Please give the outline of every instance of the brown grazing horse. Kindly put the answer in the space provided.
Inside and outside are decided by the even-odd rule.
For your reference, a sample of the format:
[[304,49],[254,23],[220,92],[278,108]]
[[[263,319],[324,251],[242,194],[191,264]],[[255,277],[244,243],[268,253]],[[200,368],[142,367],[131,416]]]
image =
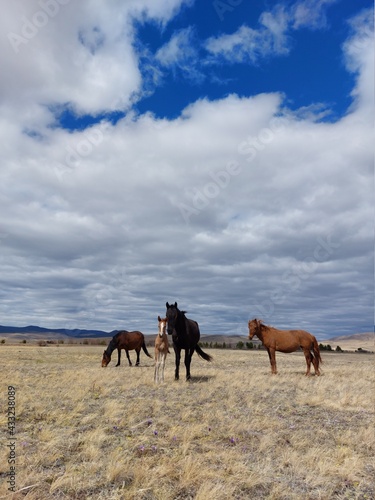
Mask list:
[[144,335],[139,331],[135,331],[129,332],[124,330],[117,333],[112,339],[103,354],[102,363],[102,367],[106,367],[111,360],[111,354],[116,348],[118,352],[118,361],[116,366],[120,366],[121,354],[121,349],[124,349],[130,366],[132,365],[129,355],[129,350],[135,350],[137,354],[136,366],[140,365],[139,364],[140,353],[141,347],[146,355],[151,358],[152,356],[148,352],[144,340]]
[[249,336],[250,341],[256,335],[261,341],[266,348],[269,356],[271,366],[272,374],[277,374],[275,351],[290,353],[302,348],[305,356],[307,367],[306,376],[310,375],[311,362],[313,364],[316,375],[320,375],[319,366],[322,361],[320,354],[319,347],[316,338],[308,332],[303,330],[279,330],[269,326],[265,325],[259,319],[254,319],[248,322]]

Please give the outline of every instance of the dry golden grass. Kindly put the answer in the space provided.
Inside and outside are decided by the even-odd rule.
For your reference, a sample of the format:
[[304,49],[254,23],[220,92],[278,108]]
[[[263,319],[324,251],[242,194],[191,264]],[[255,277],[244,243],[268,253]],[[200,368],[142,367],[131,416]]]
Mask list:
[[8,450],[2,446],[0,460],[0,498],[55,499],[186,499],[209,500],[240,499],[374,499],[374,355],[323,353],[323,376],[306,378],[303,353],[277,354],[279,375],[271,376],[267,354],[263,351],[206,350],[215,357],[212,365],[194,356],[192,364],[193,382],[173,381],[174,355],[168,355],[164,385],[154,386],[154,363],[141,353],[141,367],[129,367],[124,357],[121,367],[115,368],[113,360],[105,370],[100,365],[103,348],[99,346],[16,346],[2,345],[0,349],[2,380],[0,390],[1,413],[0,418],[1,443],[7,443],[5,404],[8,384],[16,386],[17,438],[17,494],[7,492]]

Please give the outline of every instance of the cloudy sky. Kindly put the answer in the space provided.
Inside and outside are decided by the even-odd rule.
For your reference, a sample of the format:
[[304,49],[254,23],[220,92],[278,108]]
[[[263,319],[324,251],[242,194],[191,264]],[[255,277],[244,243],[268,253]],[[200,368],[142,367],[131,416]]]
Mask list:
[[0,324],[19,326],[34,324],[50,328],[141,329],[145,334],[157,331],[157,314],[164,315],[166,301],[175,302],[199,323],[203,334],[247,334],[247,320],[256,316],[279,328],[305,328],[323,340],[335,335],[372,331],[374,319],[373,136],[374,87],[373,2],[369,0],[208,1],[184,0],[15,0],[3,3],[0,24],[0,128],[3,148],[0,160]]

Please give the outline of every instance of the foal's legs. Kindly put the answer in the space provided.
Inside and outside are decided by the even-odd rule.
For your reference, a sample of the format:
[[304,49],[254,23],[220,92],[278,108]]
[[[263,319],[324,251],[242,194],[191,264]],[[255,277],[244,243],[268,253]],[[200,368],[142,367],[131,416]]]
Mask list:
[[159,380],[159,376],[160,360],[160,354],[158,350],[156,348],[155,351],[155,366],[154,377],[154,381],[156,384]]
[[164,382],[164,373],[166,358],[166,354],[165,352],[161,352],[159,355],[160,359],[160,366],[161,372],[159,375],[159,380],[162,382]]

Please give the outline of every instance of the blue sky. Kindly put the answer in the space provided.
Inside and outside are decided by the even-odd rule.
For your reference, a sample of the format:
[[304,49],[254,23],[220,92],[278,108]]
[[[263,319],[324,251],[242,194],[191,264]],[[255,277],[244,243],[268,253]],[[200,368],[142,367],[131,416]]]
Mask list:
[[[233,6],[228,2],[194,2],[189,6],[182,7],[180,12],[165,27],[151,19],[135,22],[136,44],[144,57],[140,59],[140,69],[144,76],[145,85],[151,94],[138,100],[134,107],[139,113],[152,112],[156,117],[174,119],[192,102],[203,97],[213,100],[222,98],[233,92],[241,96],[249,96],[264,92],[283,92],[287,97],[289,106],[294,109],[320,102],[330,107],[330,115],[327,119],[334,120],[346,113],[351,101],[350,93],[355,77],[346,71],[341,48],[351,31],[348,20],[362,9],[370,7],[372,3],[366,0],[356,2],[335,0],[324,2],[316,2],[313,10],[315,17],[310,24],[295,25],[295,2],[271,2],[233,2]],[[285,35],[282,50],[271,49],[251,60],[244,55],[238,61],[234,58],[215,57],[207,49],[207,40],[235,34],[243,26],[261,33],[268,31],[262,22],[265,11],[276,17],[280,10],[286,18]],[[179,37],[189,46],[189,51],[181,41],[180,51],[168,66],[161,64],[156,57],[159,50],[166,47],[174,38]],[[67,127],[83,126],[92,123],[93,119],[78,117],[76,125],[74,116],[69,115],[70,120],[63,120],[62,124]],[[149,65],[152,65],[152,73],[159,73],[158,82],[149,83]],[[112,119],[116,120],[120,114],[115,114]]]
[[167,301],[176,302],[200,323],[203,333],[246,334],[247,319],[257,317],[274,326],[306,328],[322,340],[338,335],[372,330],[374,320],[373,211],[373,2],[362,0],[295,0],[275,2],[164,0],[119,1],[21,0],[4,6],[0,26],[0,61],[3,69],[0,85],[0,128],[4,143],[0,169],[0,301],[1,323],[18,326],[33,324],[53,328],[136,329],[153,334]]

